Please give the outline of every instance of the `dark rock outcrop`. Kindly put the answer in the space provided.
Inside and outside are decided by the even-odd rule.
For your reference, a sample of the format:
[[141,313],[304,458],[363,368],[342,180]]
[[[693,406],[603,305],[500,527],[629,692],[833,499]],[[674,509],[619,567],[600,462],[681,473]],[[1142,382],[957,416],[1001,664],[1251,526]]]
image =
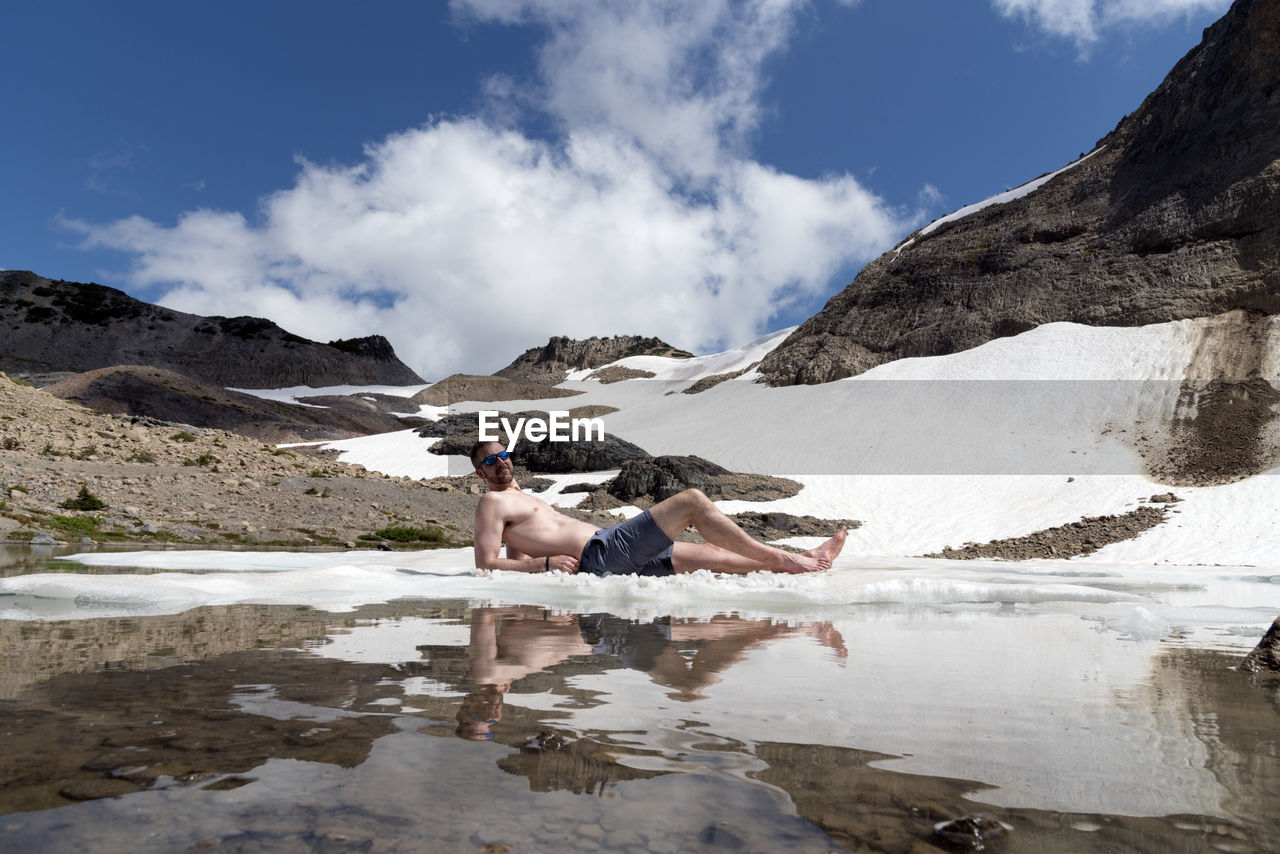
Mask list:
[[1270,0],[1238,0],[1136,111],[1099,142],[1096,152],[1027,195],[921,231],[875,261],[762,361],[761,375],[769,385],[813,384],[844,378],[897,358],[949,354],[1054,321],[1128,326],[1215,315],[1238,308],[1280,314],[1280,5]]
[[1191,355],[1180,382],[1157,389],[1166,400],[1163,407],[1145,418],[1131,434],[1131,444],[1143,457],[1150,477],[1164,484],[1198,486],[1228,483],[1256,475],[1280,465],[1280,436],[1276,423],[1280,394],[1266,378],[1271,354],[1272,328],[1276,319],[1258,312],[1238,310],[1198,321],[1191,331]]
[[397,358],[389,342],[381,336],[320,343],[291,334],[267,319],[247,317],[200,317],[144,303],[114,288],[47,279],[27,271],[0,271],[0,369],[18,376],[81,372],[119,365],[145,365],[170,370],[216,386],[248,388],[344,385],[413,385],[424,381]]
[[1160,482],[1176,485],[1212,485],[1237,481],[1269,469],[1276,464],[1280,450],[1267,434],[1276,416],[1274,407],[1280,403],[1280,393],[1263,378],[1255,377],[1241,382],[1213,381],[1200,385],[1187,383],[1180,400],[1195,404],[1184,408],[1194,415],[1175,419],[1170,439],[1160,458],[1149,461],[1149,471]]
[[584,340],[555,336],[543,347],[532,348],[519,356],[508,366],[496,372],[496,376],[527,380],[552,385],[562,382],[570,371],[599,367],[629,356],[650,355],[689,358],[692,354],[673,347],[657,338],[637,336],[615,336],[611,338],[594,337]]
[[516,451],[523,464],[533,471],[544,473],[578,473],[609,470],[624,465],[626,461],[649,458],[647,452],[635,445],[617,437],[606,435],[604,439],[572,442],[531,442],[526,439],[519,444]]
[[578,487],[591,487],[586,489],[571,489],[567,488],[561,491],[567,493],[584,491],[589,494],[579,503],[575,505],[575,509],[587,511],[611,511],[621,507],[627,506],[627,502],[618,499],[608,493],[607,489],[601,485],[591,484],[579,484]]
[[[514,449],[514,456],[520,465],[532,472],[547,473],[582,473],[617,469],[629,460],[648,459],[650,455],[634,444],[607,434],[601,439],[555,442],[547,440],[535,442],[522,438]],[[439,438],[443,440],[430,447],[431,453],[446,455],[468,455],[477,440],[479,426],[477,413],[453,413],[418,429],[418,434],[424,438]],[[520,418],[548,419],[548,412],[529,411],[517,413],[500,412],[499,417],[505,417],[512,425]],[[595,417],[569,409],[569,418]]]
[[842,525],[851,531],[861,526],[861,522],[857,520],[843,519],[834,520],[817,518],[809,515],[801,516],[775,511],[769,512],[748,512],[733,514],[732,519],[752,537],[766,542],[788,537],[805,536],[831,537]]
[[655,372],[616,365],[605,367],[593,372],[587,378],[599,381],[603,384],[610,384],[632,379],[646,379],[656,376]]
[[1254,649],[1249,653],[1241,664],[1239,669],[1244,672],[1280,674],[1280,618],[1277,618]]
[[756,362],[740,370],[711,375],[701,378],[682,390],[682,394],[698,394],[716,386],[723,382],[739,377],[758,366],[760,362]]
[[685,489],[697,488],[713,499],[768,500],[789,497],[798,493],[802,487],[798,483],[782,478],[751,474],[738,474],[697,456],[660,456],[655,458],[630,460],[624,463],[618,475],[605,486],[610,495],[627,503],[647,504],[663,500]]
[[998,540],[987,543],[970,543],[958,549],[946,547],[941,552],[923,555],[924,558],[1018,560],[1041,559],[1061,559],[1090,554],[1106,545],[1134,538],[1165,521],[1169,512],[1167,507],[1155,507],[1147,505],[1124,514],[1092,517],[1019,537]]
[[269,442],[332,440],[403,429],[416,423],[380,412],[373,404],[348,397],[332,399],[328,408],[300,406],[273,401],[205,384],[174,372],[148,366],[117,366],[83,373],[45,388],[48,393],[101,412],[144,417],[205,428],[222,429]]

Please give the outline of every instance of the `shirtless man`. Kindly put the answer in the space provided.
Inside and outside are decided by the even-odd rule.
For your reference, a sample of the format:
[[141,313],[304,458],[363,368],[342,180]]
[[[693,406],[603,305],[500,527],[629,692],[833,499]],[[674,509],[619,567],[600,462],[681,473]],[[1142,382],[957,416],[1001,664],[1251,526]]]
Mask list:
[[[658,503],[629,521],[606,529],[563,515],[541,500],[522,491],[514,479],[513,462],[500,442],[483,442],[473,448],[471,458],[476,472],[489,488],[476,509],[474,528],[474,551],[476,568],[527,572],[560,571],[565,573],[668,575],[705,569],[728,573],[762,571],[801,573],[827,570],[844,545],[847,533],[843,527],[825,543],[803,554],[790,553],[755,541],[719,510],[700,490],[689,489]],[[692,524],[708,543],[699,544],[672,541]],[[507,544],[506,557],[500,556],[503,542]]]

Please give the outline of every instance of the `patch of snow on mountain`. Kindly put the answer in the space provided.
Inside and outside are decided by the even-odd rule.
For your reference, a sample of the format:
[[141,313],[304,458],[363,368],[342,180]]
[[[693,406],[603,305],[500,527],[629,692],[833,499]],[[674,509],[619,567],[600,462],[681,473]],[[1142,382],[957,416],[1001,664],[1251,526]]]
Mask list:
[[652,372],[655,376],[649,381],[661,381],[691,383],[704,377],[741,370],[759,361],[794,331],[795,327],[790,327],[762,337],[745,345],[720,353],[688,358],[678,358],[646,355],[626,357],[604,366],[572,372],[566,378],[565,383],[585,382],[590,375],[606,367],[623,367]]
[[229,391],[238,392],[269,400],[287,403],[300,404],[298,398],[324,396],[350,396],[366,394],[380,394],[408,398],[430,386],[432,384],[421,384],[406,386],[366,386],[344,385],[314,388],[307,386],[298,386],[275,389],[260,389],[228,388]]
[[958,220],[992,205],[1001,204],[1026,196],[1057,176],[1076,167],[1103,149],[1105,146],[1097,149],[1058,170],[1035,179],[1017,187],[995,195],[984,200],[961,208],[934,221],[920,230],[917,237],[922,237],[944,224]]

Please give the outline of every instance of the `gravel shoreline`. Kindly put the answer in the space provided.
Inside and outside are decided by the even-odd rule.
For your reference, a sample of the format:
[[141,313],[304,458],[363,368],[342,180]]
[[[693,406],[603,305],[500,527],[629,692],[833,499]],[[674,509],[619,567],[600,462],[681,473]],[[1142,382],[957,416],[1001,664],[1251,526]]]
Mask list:
[[[237,434],[129,416],[116,416],[95,412],[0,376],[0,539],[23,542],[40,532],[62,541],[354,547],[376,547],[383,540],[413,548],[468,545],[479,485],[461,477],[424,480],[386,476],[355,465],[342,464],[323,454],[281,450]],[[106,505],[93,511],[66,508],[82,489]],[[378,535],[389,530],[407,539]],[[427,538],[414,541],[414,529]]]

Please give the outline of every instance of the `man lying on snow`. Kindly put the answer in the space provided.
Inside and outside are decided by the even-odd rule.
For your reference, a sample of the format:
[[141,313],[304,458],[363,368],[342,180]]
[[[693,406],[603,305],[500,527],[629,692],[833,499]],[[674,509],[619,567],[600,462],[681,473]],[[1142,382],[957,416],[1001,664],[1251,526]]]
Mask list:
[[[688,489],[658,503],[624,523],[603,529],[560,513],[544,501],[523,492],[515,480],[511,455],[500,442],[477,442],[470,455],[477,475],[489,486],[476,509],[474,528],[475,567],[526,572],[557,571],[600,575],[619,574],[662,576],[704,569],[727,573],[770,572],[801,573],[827,570],[844,545],[847,533],[843,526],[830,540],[802,554],[794,554],[755,541],[719,510],[700,490]],[[708,543],[672,542],[691,524]],[[507,557],[500,556],[504,540],[507,546]]]

